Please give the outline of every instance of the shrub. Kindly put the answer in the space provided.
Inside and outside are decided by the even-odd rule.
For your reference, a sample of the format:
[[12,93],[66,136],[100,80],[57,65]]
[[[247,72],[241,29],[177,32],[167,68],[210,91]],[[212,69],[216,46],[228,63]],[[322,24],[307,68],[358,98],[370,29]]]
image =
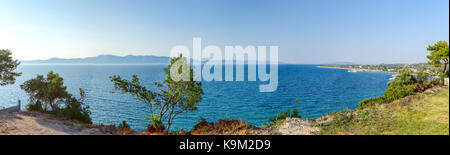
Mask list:
[[76,99],[75,97],[69,97],[66,102],[66,106],[62,109],[61,110],[63,117],[73,120],[75,120],[85,123],[91,124],[92,122],[92,120],[90,116],[91,115],[91,111],[89,109],[90,107],[84,104],[85,95],[84,91],[81,88],[79,89],[80,93],[80,99]]
[[299,114],[298,109],[294,109],[294,111],[293,109],[291,113],[291,110],[289,110],[281,111],[280,114],[273,117],[269,119],[271,127],[272,126],[276,126],[280,124],[281,122],[287,118],[291,118],[296,117],[296,118],[300,118],[302,117],[298,114],[298,112]]
[[208,122],[205,118],[201,117],[201,121],[195,125],[194,126],[192,130],[190,131],[192,131],[201,132],[199,133],[207,132],[211,131],[215,129],[215,126],[213,122]]
[[417,79],[419,84],[428,84],[430,77],[430,76],[427,72],[421,71],[419,72],[418,72],[416,77]]
[[101,130],[102,132],[109,133],[115,135],[130,135],[138,133],[132,129],[125,120],[122,123],[117,126],[116,125],[112,125],[96,124],[91,124],[87,127],[94,128],[96,128]]
[[253,126],[245,122],[238,119],[219,119],[216,123],[212,122],[208,122],[205,118],[199,118],[202,120],[198,123],[192,128],[191,133],[203,134],[208,133],[227,133],[229,134],[256,128],[256,127]]
[[333,115],[335,120],[335,123],[339,124],[343,124],[351,121],[353,117],[353,115],[352,111],[351,111],[347,109],[345,109],[345,110],[337,112]]
[[409,85],[405,86],[400,86],[389,88],[388,88],[384,94],[383,99],[383,103],[389,103],[395,100],[400,99],[407,96],[415,94],[417,92],[413,89],[416,88],[412,85]]
[[411,71],[407,70],[408,69],[404,69],[399,71],[400,72],[398,76],[393,79],[392,81],[388,82],[388,87],[392,88],[393,87],[409,85],[413,84],[418,83],[417,79],[412,75]]
[[146,132],[149,133],[164,133],[165,129],[166,129],[164,125],[163,124],[159,124],[153,125],[154,124],[149,124],[147,127]]
[[158,116],[153,114],[152,117],[145,118],[151,120],[151,124],[148,125],[146,131],[146,132],[151,133],[163,133],[166,128],[159,117]]
[[90,115],[91,113],[88,106],[84,104],[85,95],[84,91],[80,87],[80,99],[75,98],[72,94],[68,93],[63,83],[63,78],[56,74],[51,71],[47,75],[47,77],[40,75],[33,79],[29,80],[25,82],[20,86],[29,96],[29,103],[27,106],[27,111],[35,111],[52,114],[57,116],[66,118],[72,120],[76,120],[80,122],[85,123],[91,124],[92,123]]
[[136,133],[128,124],[125,120],[123,121],[122,122],[122,123],[118,125],[119,126],[115,129],[114,134],[117,135],[128,135]]
[[122,123],[118,125],[118,128],[131,128],[125,120],[123,121],[122,122]]
[[238,119],[219,119],[217,123],[216,124],[216,129],[221,132],[233,132],[242,130],[249,129],[253,128],[253,126],[249,124]]
[[417,83],[413,85],[414,89],[413,87],[414,91],[421,92],[422,92],[430,88],[432,88],[431,82],[428,84],[423,84]]
[[358,103],[358,108],[356,109],[363,109],[367,107],[373,106],[377,104],[382,103],[382,99],[383,101],[382,97],[378,97],[376,98],[372,98],[366,99]]
[[430,87],[430,86],[427,81],[428,75],[425,73],[420,73],[418,77],[420,79],[418,80],[413,76],[409,70],[400,70],[400,74],[394,79],[390,82],[388,84],[388,88],[381,97],[373,98],[366,99],[358,103],[358,108],[356,109],[363,109],[367,107],[373,106],[378,104],[389,103],[407,96],[412,95],[419,91],[423,91],[428,88]]

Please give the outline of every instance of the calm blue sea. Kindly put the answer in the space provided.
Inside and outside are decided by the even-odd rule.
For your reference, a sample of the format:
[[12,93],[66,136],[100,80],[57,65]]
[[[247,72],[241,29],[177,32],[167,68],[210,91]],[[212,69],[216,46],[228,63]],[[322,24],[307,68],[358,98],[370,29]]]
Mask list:
[[[279,83],[277,91],[269,93],[259,93],[258,88],[259,82],[203,82],[204,95],[203,100],[198,106],[198,111],[181,115],[175,120],[172,129],[182,129],[189,130],[203,117],[209,121],[213,121],[223,118],[238,118],[258,126],[267,124],[269,118],[284,110],[297,107],[296,99],[300,98],[300,114],[305,118],[314,118],[332,112],[342,110],[346,108],[353,109],[357,107],[357,103],[363,99],[382,95],[392,74],[380,72],[364,72],[350,73],[343,69],[335,69],[319,68],[314,65],[279,65]],[[64,82],[70,93],[78,95],[78,88],[84,88],[87,96],[86,103],[91,107],[93,123],[118,124],[125,119],[133,128],[143,132],[150,121],[145,119],[149,114],[145,103],[140,102],[130,95],[126,94],[114,93],[113,85],[108,78],[113,75],[118,75],[130,79],[132,74],[137,74],[146,86],[152,88],[154,81],[164,81],[163,65],[31,65],[23,64],[17,69],[24,74],[17,79],[16,84],[0,87],[0,107],[7,107],[16,105],[19,98],[25,105],[28,99],[24,91],[18,86],[25,81],[34,77],[38,74],[45,74],[52,70],[64,77]]]

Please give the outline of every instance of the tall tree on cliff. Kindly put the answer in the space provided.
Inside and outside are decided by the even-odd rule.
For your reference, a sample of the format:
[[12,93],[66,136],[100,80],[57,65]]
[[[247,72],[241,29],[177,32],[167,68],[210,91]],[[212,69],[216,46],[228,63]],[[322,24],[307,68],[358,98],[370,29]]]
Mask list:
[[21,75],[23,73],[19,72],[15,72],[15,71],[20,63],[18,60],[13,60],[12,56],[11,58],[11,54],[12,54],[10,50],[0,49],[0,86],[4,86],[10,84],[14,84],[15,82],[15,78]]
[[429,51],[431,51],[431,54],[426,57],[430,60],[428,63],[436,67],[442,67],[443,69],[442,73],[445,74],[449,63],[449,46],[447,42],[445,41],[440,41],[433,45],[429,45],[427,49]]
[[[168,67],[163,69],[166,75],[166,80],[162,83],[154,82],[156,89],[152,90],[147,89],[140,81],[137,75],[133,75],[131,81],[124,79],[117,75],[110,77],[111,81],[114,83],[115,89],[121,90],[124,93],[129,93],[147,104],[151,115],[151,117],[146,117],[152,121],[152,125],[156,127],[164,126],[163,124],[166,120],[167,127],[164,132],[169,133],[171,125],[176,117],[180,114],[190,112],[197,110],[197,105],[202,99],[203,90],[201,87],[202,83],[194,80],[194,71],[190,64],[186,62],[186,58],[181,55],[178,57],[172,58]],[[181,76],[172,76],[179,74]]]

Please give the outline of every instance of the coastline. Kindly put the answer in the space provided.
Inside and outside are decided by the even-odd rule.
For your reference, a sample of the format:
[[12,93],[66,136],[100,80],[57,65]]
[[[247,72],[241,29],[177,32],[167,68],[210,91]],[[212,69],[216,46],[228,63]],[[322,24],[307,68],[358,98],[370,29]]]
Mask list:
[[380,70],[366,69],[350,68],[341,67],[327,66],[316,66],[317,68],[321,68],[336,69],[345,69],[349,71],[350,72],[381,72],[395,74],[399,74],[396,72],[386,71]]
[[[241,125],[239,129],[228,132],[216,130],[198,133],[189,131],[188,135],[307,135],[364,134],[370,135],[387,134],[449,134],[442,131],[448,131],[448,86],[436,88],[431,88],[421,93],[405,97],[390,103],[375,106],[364,109],[346,110],[329,113],[313,119],[289,118],[284,119],[281,124],[272,126],[262,127],[258,127],[242,122],[238,124],[247,124],[245,129]],[[141,132],[136,132],[129,128],[118,128],[114,125],[92,124],[83,124],[73,121],[63,119],[47,114],[37,112],[17,111],[6,111],[0,111],[0,135],[100,135],[149,135],[149,133]],[[421,124],[411,124],[405,127],[394,124],[391,122],[404,122],[412,119],[420,121]],[[371,115],[370,121],[376,121],[377,128],[373,128],[364,122],[368,115]],[[422,128],[427,128],[426,132],[419,130],[408,130],[416,126],[414,125],[418,125]],[[421,117],[424,111],[431,115],[428,117]],[[403,116],[401,117],[392,117],[391,113]],[[441,123],[435,126],[433,121],[438,121]],[[181,135],[185,135],[184,131],[175,134]],[[353,116],[348,118],[342,119],[346,116]],[[447,116],[444,120],[440,120],[445,116]],[[337,122],[340,126],[334,126]],[[447,128],[447,130],[442,130],[442,128]],[[354,119],[359,121],[350,121]]]

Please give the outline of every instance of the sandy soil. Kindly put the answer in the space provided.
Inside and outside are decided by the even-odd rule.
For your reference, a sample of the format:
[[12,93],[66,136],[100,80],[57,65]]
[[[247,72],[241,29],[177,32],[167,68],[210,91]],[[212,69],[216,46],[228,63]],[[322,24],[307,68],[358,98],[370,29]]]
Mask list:
[[106,133],[100,131],[98,128],[89,128],[82,124],[75,123],[71,121],[64,120],[56,118],[47,114],[44,114],[32,112],[4,111],[0,111],[0,135],[101,135]]
[[319,129],[311,124],[311,122],[298,118],[286,118],[286,119],[277,129],[275,133],[277,134],[286,135],[313,135],[314,133],[319,131]]

